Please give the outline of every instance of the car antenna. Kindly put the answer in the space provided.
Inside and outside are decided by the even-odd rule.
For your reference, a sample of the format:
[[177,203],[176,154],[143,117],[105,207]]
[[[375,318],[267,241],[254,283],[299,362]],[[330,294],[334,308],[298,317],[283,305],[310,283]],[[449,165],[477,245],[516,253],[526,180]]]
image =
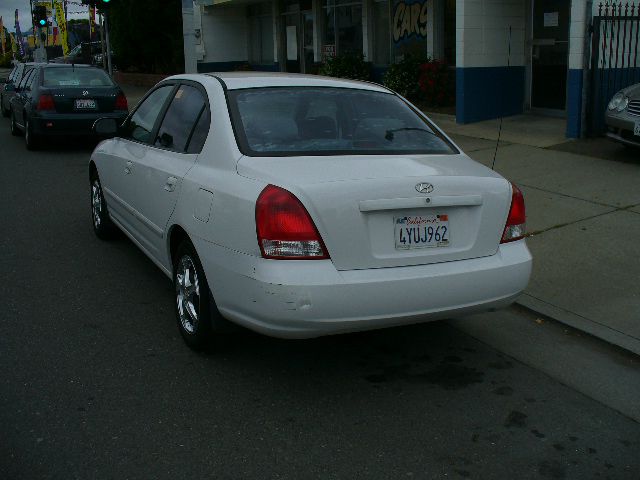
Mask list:
[[[504,108],[501,108],[498,135],[491,168],[493,171],[495,165],[497,153],[500,141],[503,121],[503,112]],[[511,68],[510,67],[511,46],[512,40],[512,27],[513,26],[509,25],[508,50],[507,69]],[[504,99],[501,102],[501,107],[504,107]]]

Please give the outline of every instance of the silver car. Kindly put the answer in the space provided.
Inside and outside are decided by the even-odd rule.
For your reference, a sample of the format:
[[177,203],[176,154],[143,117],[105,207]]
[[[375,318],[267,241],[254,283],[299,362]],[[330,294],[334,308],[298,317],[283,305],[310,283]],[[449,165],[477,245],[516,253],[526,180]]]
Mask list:
[[605,120],[607,127],[607,137],[617,142],[630,146],[640,147],[640,82],[622,90],[615,95],[609,103]]

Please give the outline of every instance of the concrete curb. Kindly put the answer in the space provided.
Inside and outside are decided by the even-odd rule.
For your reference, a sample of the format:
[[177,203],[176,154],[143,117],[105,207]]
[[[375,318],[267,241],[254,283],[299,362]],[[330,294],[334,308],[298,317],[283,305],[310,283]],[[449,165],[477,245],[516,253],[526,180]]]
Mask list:
[[548,303],[525,293],[524,292],[515,303],[534,312],[571,327],[585,332],[611,344],[624,349],[637,355],[640,355],[640,340],[603,325],[564,309]]

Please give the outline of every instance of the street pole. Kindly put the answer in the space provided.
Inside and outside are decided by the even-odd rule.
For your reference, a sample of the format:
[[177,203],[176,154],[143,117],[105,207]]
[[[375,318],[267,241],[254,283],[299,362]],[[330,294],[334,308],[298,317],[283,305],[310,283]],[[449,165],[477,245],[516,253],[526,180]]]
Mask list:
[[103,69],[107,71],[107,60],[105,46],[104,23],[104,17],[102,13],[99,13],[100,21],[100,37],[101,43],[102,57]]
[[183,37],[183,44],[185,68],[185,73],[197,73],[197,62],[195,52],[195,40],[194,23],[193,0],[182,0]]
[[109,32],[109,17],[107,12],[105,12],[104,15],[105,32],[106,38],[107,62],[107,69],[110,76],[114,75],[113,74],[112,63],[111,52]]
[[43,36],[45,35],[46,29],[45,31],[42,27],[38,27],[38,36],[39,44],[38,53],[39,53],[37,61],[40,62],[47,62],[47,56],[44,44],[44,41]]

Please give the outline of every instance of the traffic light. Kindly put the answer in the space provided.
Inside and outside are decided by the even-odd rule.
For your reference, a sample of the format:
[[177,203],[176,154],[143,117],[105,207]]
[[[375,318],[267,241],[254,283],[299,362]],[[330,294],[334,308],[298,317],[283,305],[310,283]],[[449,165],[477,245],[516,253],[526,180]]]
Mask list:
[[42,28],[48,26],[47,7],[43,5],[38,5],[33,8],[33,12],[34,22],[35,26]]

